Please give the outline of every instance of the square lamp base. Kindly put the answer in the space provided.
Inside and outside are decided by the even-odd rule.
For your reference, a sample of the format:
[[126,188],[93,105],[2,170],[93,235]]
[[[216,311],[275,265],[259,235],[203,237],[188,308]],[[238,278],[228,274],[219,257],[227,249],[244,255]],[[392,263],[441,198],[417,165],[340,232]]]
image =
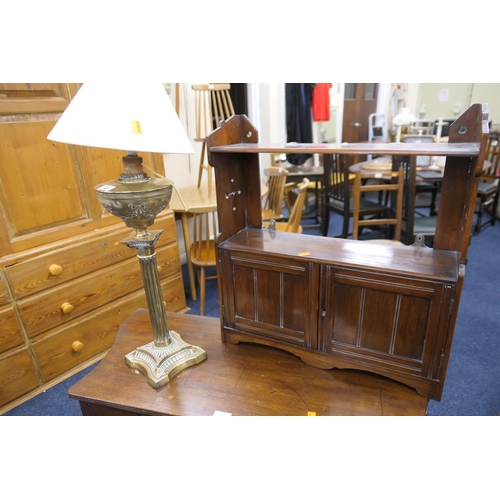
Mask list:
[[138,370],[147,376],[149,384],[153,387],[158,389],[169,382],[177,373],[188,367],[201,362],[206,359],[206,352],[199,347],[190,345],[182,340],[179,334],[174,331],[170,331],[171,342],[168,346],[162,347],[157,346],[152,342],[140,347],[125,356],[125,361],[128,366]]

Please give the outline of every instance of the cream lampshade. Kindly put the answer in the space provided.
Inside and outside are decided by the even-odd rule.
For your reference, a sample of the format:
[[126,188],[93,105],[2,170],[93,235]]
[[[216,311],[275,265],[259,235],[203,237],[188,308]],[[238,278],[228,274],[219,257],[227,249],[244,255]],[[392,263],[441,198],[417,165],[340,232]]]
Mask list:
[[194,154],[194,150],[162,84],[136,84],[128,83],[87,83],[82,86],[48,136],[48,140],[77,145],[137,152]]
[[395,125],[397,129],[396,142],[399,143],[401,139],[401,134],[402,126],[408,125],[417,118],[411,113],[410,108],[403,107],[399,113],[393,118],[393,125]]
[[94,187],[99,200],[108,211],[119,217],[134,231],[129,239],[121,242],[137,251],[144,283],[147,302],[154,335],[154,341],[126,355],[125,360],[128,365],[139,370],[147,376],[149,384],[156,388],[163,386],[179,371],[206,359],[205,351],[196,346],[185,343],[177,332],[168,330],[167,319],[157,267],[154,245],[162,232],[149,230],[159,212],[169,204],[172,192],[172,184],[164,179],[150,178],[143,168],[142,159],[136,152],[192,154],[194,151],[162,84],[127,83],[87,83],[82,86],[48,136],[49,140],[75,145],[124,150],[128,154],[122,159],[123,172],[118,179]]

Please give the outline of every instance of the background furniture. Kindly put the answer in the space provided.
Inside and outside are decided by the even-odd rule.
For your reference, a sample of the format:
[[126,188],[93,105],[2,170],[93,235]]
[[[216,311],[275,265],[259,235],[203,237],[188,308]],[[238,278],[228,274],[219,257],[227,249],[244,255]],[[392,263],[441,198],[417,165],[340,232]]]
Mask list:
[[310,182],[308,189],[309,192],[314,192],[315,198],[315,213],[308,215],[310,208],[308,197],[306,195],[306,210],[303,217],[306,219],[314,219],[315,223],[307,226],[312,227],[320,227],[325,235],[327,228],[324,219],[324,209],[325,205],[324,194],[325,191],[323,186],[324,178],[324,169],[323,165],[313,166],[302,165],[302,166],[291,165],[286,167],[288,173],[286,187],[289,184],[296,186],[306,177]]
[[388,136],[386,118],[385,114],[381,113],[371,113],[368,118],[368,142],[377,141],[388,141]]
[[[494,225],[495,224],[500,191],[500,132],[491,132],[488,140],[487,157],[488,166],[485,162],[485,168],[482,173],[478,188],[478,203],[476,224],[474,230],[476,235],[480,233],[481,228],[488,224]],[[484,214],[489,208],[491,216],[485,221],[482,220]]]
[[226,83],[208,84],[198,84],[192,85],[195,95],[195,109],[196,135],[194,140],[202,143],[199,166],[198,181],[197,187],[201,186],[203,170],[206,170],[208,175],[208,188],[211,189],[213,177],[211,167],[206,160],[206,137],[210,133],[218,126],[219,121],[224,120],[235,114],[230,92],[231,84]]
[[288,173],[286,169],[282,167],[269,167],[267,170],[268,180],[267,182],[268,190],[262,210],[262,215],[264,220],[267,221],[272,219],[279,220],[284,218],[283,210],[285,187]]
[[193,236],[189,254],[190,263],[196,267],[198,279],[200,286],[200,315],[203,316],[205,311],[205,299],[206,279],[215,279],[215,276],[206,277],[206,268],[211,267],[215,269],[216,265],[215,236],[218,232],[217,216],[216,211],[204,211],[200,212],[193,212]]
[[191,244],[191,239],[189,225],[189,219],[194,212],[212,211],[216,209],[215,189],[208,189],[208,184],[204,183],[199,186],[189,186],[173,190],[170,206],[175,213],[176,218],[180,218],[186,255],[188,274],[190,285],[191,296],[193,300],[197,299],[196,287],[194,271],[189,255]]
[[168,324],[188,341],[200,346],[207,352],[207,359],[200,364],[189,368],[176,375],[168,385],[156,390],[146,384],[124,363],[124,356],[151,334],[146,310],[138,310],[121,326],[111,350],[96,368],[69,389],[68,396],[79,401],[83,414],[88,416],[147,415],[208,416],[221,412],[237,416],[282,416],[289,415],[306,416],[311,412],[319,416],[326,415],[426,415],[427,400],[403,385],[373,374],[350,371],[326,372],[307,365],[289,353],[255,344],[236,346],[220,342],[220,319],[168,313]]
[[[350,167],[345,155],[331,154],[333,155],[324,155],[325,181],[326,215],[326,227],[328,227],[330,210],[342,216],[343,220],[342,232],[338,236],[346,239],[349,235],[350,221],[354,213],[354,199],[352,195],[352,182],[355,176]],[[363,217],[385,213],[387,209],[386,205],[364,198],[360,198],[359,214]],[[381,161],[377,159],[373,161]]]
[[[295,233],[302,233],[302,227],[300,224],[304,208],[309,185],[309,180],[305,177],[302,182],[298,185],[296,189],[298,192],[294,204],[287,221],[285,222],[275,222],[274,226],[276,230],[281,231]],[[270,227],[268,222],[265,227]]]
[[[416,202],[414,208],[420,215],[424,215],[418,211],[423,208],[430,210],[425,215],[430,216],[436,215],[436,202],[439,190],[439,184],[426,181],[417,177],[415,183],[415,196],[417,200],[421,194],[430,194],[430,201],[428,205],[417,205]],[[436,136],[432,135],[420,135],[405,135],[403,138],[403,142],[408,143],[434,143]],[[427,168],[431,165],[431,156],[417,156],[415,159],[415,163],[416,169]]]
[[[386,116],[382,113],[371,113],[368,118],[368,142],[379,141],[388,141],[389,139],[387,128]],[[371,160],[373,159],[372,155],[367,155],[367,160]]]
[[[185,247],[188,273],[192,300],[197,300],[195,277],[193,267],[189,258],[189,250],[191,246],[191,239],[189,225],[189,221],[193,213],[200,213],[204,211],[210,212],[216,210],[217,205],[215,189],[208,189],[208,183],[202,183],[199,187],[195,185],[174,189],[169,207],[175,212],[175,217],[181,220],[182,233]],[[265,185],[261,185],[261,196],[266,196],[268,187]]]
[[[368,226],[383,225],[395,226],[392,232],[393,237],[388,239],[400,240],[401,231],[403,198],[403,189],[404,173],[402,168],[397,172],[392,172],[392,181],[396,182],[376,184],[362,184],[362,176],[360,170],[356,171],[353,188],[353,198],[354,202],[353,215],[353,232],[352,237],[354,240],[358,239],[359,228]],[[391,197],[391,206],[386,206],[386,212],[381,216],[376,215],[367,219],[361,219],[361,204],[365,193],[375,192],[391,194],[394,192],[395,196]],[[365,175],[364,179],[373,179],[377,174]]]
[[[417,185],[420,181],[419,177],[425,171],[417,172],[417,157],[399,156],[392,157],[392,170],[403,168],[404,174],[404,191],[402,240],[405,244],[409,245],[413,243],[417,234],[422,235],[428,243],[434,241],[437,229],[437,223],[438,219],[437,215],[421,215],[416,209],[417,194],[418,190]],[[442,170],[430,170],[425,182],[432,185],[432,178],[437,183],[443,182],[444,176]],[[434,213],[432,209],[432,202],[429,208],[429,213]],[[427,189],[424,185],[421,190],[425,191]],[[435,143],[429,144],[432,147]]]
[[[286,350],[300,357],[309,364],[324,368],[357,368],[380,374],[414,387],[423,396],[439,400],[442,393],[463,281],[478,182],[485,156],[488,131],[486,105],[472,105],[451,127],[449,144],[379,144],[369,143],[330,145],[308,144],[293,148],[296,153],[321,151],[325,156],[373,153],[410,158],[424,154],[447,157],[439,212],[433,249],[415,245],[368,245],[358,241],[273,232],[263,228],[259,195],[259,153],[286,152],[289,147],[258,144],[256,131],[244,116],[232,117],[207,138],[210,162],[215,168],[220,232],[217,245],[222,329],[222,339],[226,342],[256,342]],[[239,195],[226,200],[229,179],[234,179],[232,190],[239,190]]]
[[[380,181],[387,182],[391,179],[391,172],[403,167],[404,175],[402,229],[402,241],[407,244],[413,243],[416,234],[423,234],[430,242],[435,236],[437,215],[422,215],[415,207],[418,195],[417,186],[422,179],[429,185],[440,185],[443,179],[443,169],[428,168],[422,167],[417,168],[416,157],[402,156],[391,157],[387,156],[380,156],[371,161],[362,162],[352,165],[348,169],[355,174],[358,170],[363,175],[376,174]],[[429,206],[429,213],[433,213],[431,208]]]
[[[135,252],[120,243],[132,231],[102,208],[93,190],[95,185],[118,177],[122,169],[121,160],[122,152],[92,148],[73,147],[48,141],[47,136],[79,87],[75,84],[0,84],[1,93],[7,95],[0,100],[0,207],[0,406],[2,410],[20,403],[83,368],[103,355],[112,344],[118,327],[126,316],[145,304],[141,273]],[[169,311],[181,311],[187,308],[173,211],[165,209],[153,227],[164,231],[158,242],[158,260],[163,293]],[[144,162],[158,172],[163,172],[163,156],[144,154]]]
[[417,119],[411,121],[408,127],[408,134],[415,135],[429,135],[433,133],[434,128],[435,124],[435,120],[421,119]]

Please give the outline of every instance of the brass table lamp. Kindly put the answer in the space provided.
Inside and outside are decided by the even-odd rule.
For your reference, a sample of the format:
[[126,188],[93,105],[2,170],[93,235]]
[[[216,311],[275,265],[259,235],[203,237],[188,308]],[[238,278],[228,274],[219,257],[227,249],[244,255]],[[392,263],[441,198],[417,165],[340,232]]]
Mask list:
[[170,202],[172,191],[172,184],[166,180],[149,177],[143,169],[142,159],[136,152],[170,153],[193,154],[193,149],[162,84],[125,84],[84,84],[69,105],[49,135],[48,140],[76,145],[125,150],[128,154],[122,158],[123,172],[117,180],[98,185],[95,189],[99,200],[108,211],[123,220],[127,226],[134,230],[128,240],[120,242],[137,251],[144,284],[149,313],[155,340],[125,355],[125,363],[147,375],[149,385],[158,388],[168,383],[175,374],[206,359],[206,352],[198,346],[193,346],[183,341],[177,332],[169,330],[156,261],[155,244],[162,232],[149,230],[156,217]]

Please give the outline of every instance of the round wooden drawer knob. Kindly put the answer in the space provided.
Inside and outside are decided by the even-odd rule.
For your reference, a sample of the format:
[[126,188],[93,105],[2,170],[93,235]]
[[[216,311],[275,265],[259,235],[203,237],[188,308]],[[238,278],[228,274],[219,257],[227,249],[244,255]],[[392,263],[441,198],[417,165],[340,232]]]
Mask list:
[[157,265],[157,269],[160,274],[162,270],[162,266],[161,265]]
[[78,341],[74,341],[72,345],[72,347],[73,351],[78,352],[79,352],[83,349],[84,345],[82,342]]
[[56,264],[52,264],[49,268],[49,271],[51,275],[56,276],[60,275],[62,272],[62,268],[61,266]]
[[74,308],[74,306],[68,302],[66,302],[61,305],[61,310],[64,314],[68,314],[72,312]]

